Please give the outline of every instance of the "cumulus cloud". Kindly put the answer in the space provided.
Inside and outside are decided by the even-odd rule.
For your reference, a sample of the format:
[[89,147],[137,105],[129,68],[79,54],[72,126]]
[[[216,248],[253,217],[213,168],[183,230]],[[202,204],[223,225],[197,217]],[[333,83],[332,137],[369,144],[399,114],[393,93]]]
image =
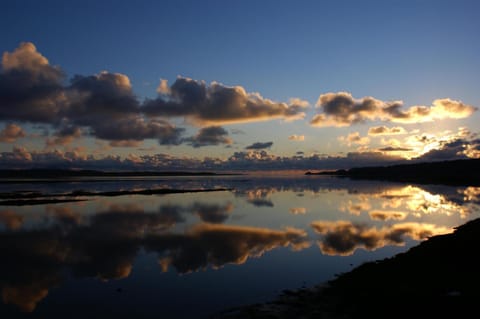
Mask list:
[[[141,112],[139,102],[132,89],[130,81],[126,75],[104,71],[96,75],[86,76],[77,75],[73,77],[70,85],[66,86],[62,83],[64,79],[63,73],[59,67],[51,66],[46,58],[38,52],[32,43],[21,43],[19,47],[11,53],[7,52],[3,54],[0,76],[0,116],[1,120],[14,120],[37,123],[45,123],[61,127],[53,137],[46,141],[48,146],[61,145],[66,145],[79,136],[80,129],[86,134],[97,138],[112,141],[112,145],[129,145],[147,139],[157,139],[160,144],[179,144],[183,130],[164,120],[156,119],[146,120]],[[77,131],[66,134],[64,127],[73,128]]]
[[19,121],[41,123],[56,123],[59,119],[59,114],[63,109],[65,105],[65,98],[62,83],[64,76],[62,70],[58,67],[50,65],[48,60],[36,50],[36,48],[31,42],[24,42],[19,45],[19,47],[12,52],[4,52],[2,58],[2,67],[0,71],[0,119],[11,121]]
[[478,109],[474,106],[468,105],[462,102],[446,98],[434,100],[431,106],[412,106],[403,111],[403,102],[399,101],[395,101],[385,102],[372,97],[365,97],[358,99],[353,98],[351,94],[347,92],[339,92],[337,93],[328,93],[320,95],[316,105],[317,109],[321,109],[321,113],[315,115],[310,122],[312,126],[348,126],[353,124],[366,122],[368,120],[383,120],[402,123],[419,123],[445,119],[459,119],[468,117]]
[[71,143],[76,139],[80,138],[82,135],[82,131],[80,127],[69,125],[61,127],[57,132],[54,133],[54,137],[52,138],[48,138],[46,139],[46,143],[47,147],[51,147],[61,145],[63,146]]
[[5,125],[5,128],[0,131],[0,142],[11,143],[15,142],[17,139],[21,138],[26,137],[26,134],[22,127],[12,123]]
[[368,135],[374,136],[385,135],[396,135],[407,134],[407,131],[402,127],[391,127],[391,128],[384,126],[377,126],[375,127],[370,127],[368,131]]
[[245,147],[245,149],[250,150],[259,150],[269,148],[273,145],[273,142],[256,142],[252,144]]
[[307,213],[307,209],[304,207],[294,207],[289,209],[289,212],[294,215],[303,215]]
[[167,95],[171,93],[170,89],[168,85],[168,81],[165,79],[161,79],[160,82],[159,86],[157,88],[157,92],[158,94],[162,94]]
[[295,135],[291,135],[287,138],[290,140],[297,141],[303,141],[305,140],[305,136],[303,135],[299,135],[293,134]]
[[129,78],[125,75],[118,73],[111,73],[103,71],[97,75],[85,76],[77,75],[71,80],[71,84],[68,89],[69,99],[69,106],[66,113],[67,117],[79,125],[91,126],[94,127],[101,124],[108,118],[114,122],[118,120],[137,116],[139,112],[139,104],[132,90]]
[[135,141],[141,141],[145,139],[157,139],[161,145],[177,145],[181,143],[181,135],[185,129],[176,127],[165,120],[157,119],[145,120],[141,114],[138,101],[132,90],[129,78],[124,74],[104,72],[89,77],[79,76],[74,77],[71,85],[68,89],[70,103],[66,114],[70,122],[76,125],[88,127],[90,134],[98,138],[113,141],[112,145],[133,145]]
[[113,141],[141,141],[145,139],[157,139],[160,145],[179,145],[182,141],[181,135],[182,136],[185,129],[177,127],[167,121],[156,119],[146,120],[140,117],[132,119],[122,119],[115,122],[109,122],[96,127],[94,132],[91,132],[98,138]]
[[213,81],[209,86],[204,81],[198,81],[184,77],[178,77],[169,89],[169,94],[165,94],[166,88],[162,88],[162,93],[159,97],[145,101],[142,108],[145,113],[151,116],[184,117],[203,125],[219,125],[231,123],[259,121],[277,118],[289,120],[304,118],[304,112],[309,103],[296,99],[291,100],[289,104],[277,102],[264,98],[259,93],[247,93],[243,87],[239,86],[229,87]]
[[349,146],[351,146],[353,144],[362,145],[366,145],[370,143],[370,138],[366,137],[361,137],[359,132],[353,132],[345,136],[340,136],[338,139],[339,141],[348,145]]
[[204,146],[216,145],[223,144],[232,144],[232,139],[228,138],[228,133],[223,127],[217,126],[209,126],[211,127],[206,127],[199,130],[199,132],[195,136],[185,139],[184,140],[189,142],[192,146],[196,148]]
[[[90,76],[75,75],[68,86],[64,84],[64,74],[59,67],[50,65],[48,59],[38,52],[34,44],[27,42],[21,44],[12,52],[4,52],[2,59],[2,66],[0,74],[0,118],[4,121],[15,121],[50,124],[56,129],[64,126],[80,128],[83,136],[89,136],[109,141],[112,146],[123,146],[127,147],[138,145],[145,139],[157,139],[162,145],[177,145],[183,142],[190,143],[194,147],[219,144],[230,144],[231,140],[223,134],[205,135],[212,133],[212,129],[199,132],[198,136],[188,139],[180,137],[185,130],[157,117],[184,117],[202,125],[218,126],[223,123],[230,123],[277,119],[292,120],[304,117],[308,102],[298,99],[292,99],[287,103],[277,102],[264,98],[259,93],[248,93],[240,86],[229,87],[216,82],[206,86],[205,82],[179,77],[170,88],[168,82],[162,78],[157,89],[158,98],[140,103],[132,88],[129,78],[123,74],[104,71]],[[64,135],[60,131],[46,142],[47,146],[67,145],[79,134]]]

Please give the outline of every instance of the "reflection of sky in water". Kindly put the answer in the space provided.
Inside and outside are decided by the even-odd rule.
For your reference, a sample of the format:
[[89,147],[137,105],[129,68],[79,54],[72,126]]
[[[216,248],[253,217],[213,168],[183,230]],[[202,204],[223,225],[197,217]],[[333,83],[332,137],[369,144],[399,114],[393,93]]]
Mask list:
[[[271,299],[283,289],[317,284],[368,260],[384,258],[405,250],[432,235],[451,232],[454,227],[478,216],[479,188],[469,187],[424,186],[318,177],[265,178],[238,176],[231,177],[167,179],[160,181],[113,183],[100,183],[96,189],[111,190],[152,187],[189,188],[232,187],[232,191],[176,194],[153,196],[129,195],[114,197],[92,197],[83,202],[27,206],[0,206],[0,251],[2,255],[0,286],[3,303],[0,307],[0,314],[14,317],[29,312],[30,316],[49,317],[69,315],[73,308],[80,318],[94,308],[96,313],[126,315],[135,313],[155,317],[163,316],[190,317],[194,314],[206,314],[231,306]],[[31,186],[48,194],[82,189],[89,184],[22,184],[19,189],[27,190]]]

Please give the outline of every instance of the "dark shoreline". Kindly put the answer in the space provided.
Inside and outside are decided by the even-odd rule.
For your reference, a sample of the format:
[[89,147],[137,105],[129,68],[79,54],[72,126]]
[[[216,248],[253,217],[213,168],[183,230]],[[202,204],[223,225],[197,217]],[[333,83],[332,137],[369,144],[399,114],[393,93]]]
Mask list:
[[270,302],[229,309],[211,316],[210,319],[243,318],[385,318],[434,317],[471,318],[478,310],[478,297],[480,297],[480,274],[478,270],[480,263],[475,255],[480,243],[480,217],[457,227],[453,233],[434,236],[405,252],[383,260],[365,263],[352,270],[339,276],[323,285],[291,291],[286,291],[276,299]]

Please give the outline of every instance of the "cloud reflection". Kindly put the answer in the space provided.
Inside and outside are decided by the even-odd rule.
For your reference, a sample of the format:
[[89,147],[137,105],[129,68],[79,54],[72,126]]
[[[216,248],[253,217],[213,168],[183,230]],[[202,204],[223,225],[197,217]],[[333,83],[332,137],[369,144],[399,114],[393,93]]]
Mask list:
[[0,224],[4,224],[5,225],[7,229],[13,230],[17,229],[21,227],[24,221],[24,217],[20,215],[18,215],[15,211],[11,210],[3,210],[1,211],[0,212]]
[[289,246],[294,250],[299,250],[308,247],[307,235],[304,230],[289,228],[282,230],[275,230],[263,228],[240,226],[209,224],[205,223],[194,226],[184,234],[170,234],[157,236],[153,235],[146,239],[146,249],[161,253],[167,253],[159,262],[163,270],[167,270],[169,266],[173,266],[179,273],[187,273],[205,269],[209,266],[216,268],[222,267],[226,264],[244,264],[249,257],[260,257],[266,252],[278,247],[285,247]]
[[[125,278],[131,274],[134,262],[140,250],[145,249],[158,255],[159,267],[164,271],[173,270],[183,274],[211,268],[220,268],[229,264],[238,265],[280,247],[300,250],[311,246],[312,240],[305,230],[292,228],[278,229],[224,224],[234,212],[234,205],[243,200],[244,204],[266,202],[271,203],[287,191],[296,194],[305,194],[305,200],[336,198],[341,200],[330,204],[354,214],[353,219],[362,219],[365,223],[346,221],[312,221],[311,226],[318,246],[325,255],[351,255],[358,249],[374,250],[389,245],[403,245],[409,240],[422,240],[434,235],[452,232],[451,228],[446,226],[415,222],[416,218],[435,213],[444,215],[467,214],[479,201],[480,188],[474,187],[407,186],[394,184],[365,181],[353,182],[335,178],[335,184],[326,178],[310,179],[303,177],[298,179],[258,179],[254,178],[235,180],[235,199],[231,201],[207,202],[198,200],[188,203],[166,203],[156,209],[147,210],[140,204],[112,204],[107,201],[93,214],[85,213],[76,205],[47,205],[43,214],[28,214],[28,209],[16,211],[10,209],[0,210],[0,249],[2,261],[0,265],[0,290],[4,303],[16,305],[23,311],[30,312],[45,298],[51,288],[62,284],[66,273],[79,278],[94,278],[103,281]],[[323,211],[323,206],[307,205],[290,208],[292,214],[310,213],[304,219]],[[199,224],[186,226],[187,221],[201,219]],[[329,201],[320,201],[326,205],[330,205]],[[387,220],[390,225],[383,225]]]
[[228,219],[229,215],[233,210],[233,204],[229,202],[224,205],[212,204],[208,204],[199,202],[195,202],[191,208],[193,212],[199,216],[202,221],[210,223],[223,223]]
[[162,268],[173,267],[180,273],[186,273],[210,267],[218,268],[228,263],[241,264],[251,257],[258,257],[278,247],[289,247],[294,250],[299,250],[309,246],[306,231],[290,228],[283,230],[215,224],[221,222],[233,208],[232,204],[216,205],[198,202],[189,207],[204,220],[209,220],[213,222],[194,225],[183,233],[176,233],[169,231],[175,224],[184,221],[182,214],[188,211],[185,207],[174,205],[161,206],[157,211],[145,211],[136,205],[111,205],[93,215],[78,216],[72,208],[58,206],[50,206],[46,208],[48,220],[43,220],[38,227],[22,228],[23,216],[11,211],[1,211],[1,220],[7,227],[0,235],[0,249],[2,261],[0,265],[0,289],[4,303],[16,305],[23,312],[32,312],[40,301],[46,297],[50,288],[61,285],[65,278],[65,274],[69,273],[78,278],[96,278],[103,281],[125,278],[130,275],[134,261],[140,249],[145,248],[158,254]]
[[329,221],[315,221],[311,223],[311,227],[322,237],[317,243],[322,253],[329,255],[344,255],[342,256],[352,255],[357,249],[362,248],[368,250],[374,250],[389,245],[404,245],[407,236],[415,240],[423,240],[431,236],[452,232],[453,230],[446,227],[437,226],[432,224],[412,223],[401,223],[383,227],[379,229],[362,224],[356,224],[349,221],[342,220],[333,222]]
[[393,211],[377,210],[373,210],[369,212],[370,217],[374,220],[379,220],[383,221],[390,220],[403,220],[407,217],[407,213],[399,211]]

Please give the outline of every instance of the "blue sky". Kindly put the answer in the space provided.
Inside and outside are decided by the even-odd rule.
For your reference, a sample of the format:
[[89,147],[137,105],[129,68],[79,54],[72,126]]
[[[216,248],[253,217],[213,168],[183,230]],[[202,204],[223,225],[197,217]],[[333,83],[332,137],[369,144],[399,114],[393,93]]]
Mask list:
[[[236,152],[256,152],[245,148],[255,143],[274,142],[263,150],[273,156],[290,157],[301,151],[303,156],[345,156],[349,153],[372,153],[388,147],[399,150],[382,155],[413,158],[421,156],[431,149],[440,149],[459,138],[468,139],[474,151],[480,121],[475,107],[480,106],[480,67],[479,58],[480,5],[478,1],[419,1],[19,1],[4,2],[0,16],[0,51],[12,53],[24,42],[34,44],[35,52],[48,59],[49,66],[58,66],[64,72],[63,85],[69,93],[77,89],[69,81],[77,74],[85,77],[98,75],[103,71],[127,76],[139,108],[143,108],[145,99],[158,100],[157,89],[162,78],[172,87],[178,77],[209,85],[217,81],[223,88],[242,87],[246,93],[259,93],[262,98],[290,105],[290,98],[298,98],[310,106],[295,112],[304,116],[295,120],[282,116],[241,118],[240,123],[217,120],[206,123],[204,115],[182,113],[181,117],[156,109],[154,115],[142,113],[138,116],[149,122],[154,117],[182,129],[182,138],[173,144],[159,144],[155,134],[133,136],[135,143],[119,143],[121,137],[98,133],[105,128],[73,118],[70,111],[67,120],[43,121],[7,112],[0,113],[1,150],[4,160],[17,147],[34,154],[72,151],[97,157],[116,155],[125,158],[158,153],[200,159],[208,156],[226,160]],[[352,105],[361,105],[365,96],[386,103],[375,111],[339,118],[338,98],[331,101],[329,114],[327,102],[316,107],[320,94],[341,92],[350,93]],[[430,109],[438,99],[448,99],[458,104],[442,102],[440,113],[421,118],[410,107],[421,106]],[[368,134],[370,127],[402,127],[407,133],[377,136]],[[82,130],[68,141],[52,142],[62,129],[62,125]],[[200,143],[195,138],[200,130],[212,126],[220,127],[209,138]],[[383,110],[394,101],[402,101],[401,114]],[[327,115],[320,127],[312,125],[312,118],[319,114]],[[20,126],[24,133],[12,139],[12,125]],[[422,134],[428,134],[430,144],[414,145],[413,141],[422,140]],[[15,107],[5,97],[0,108]],[[293,135],[304,136],[302,141],[288,139]],[[3,75],[8,81],[6,64],[3,63]],[[408,124],[400,119],[408,114]],[[400,149],[411,149],[402,153]]]

